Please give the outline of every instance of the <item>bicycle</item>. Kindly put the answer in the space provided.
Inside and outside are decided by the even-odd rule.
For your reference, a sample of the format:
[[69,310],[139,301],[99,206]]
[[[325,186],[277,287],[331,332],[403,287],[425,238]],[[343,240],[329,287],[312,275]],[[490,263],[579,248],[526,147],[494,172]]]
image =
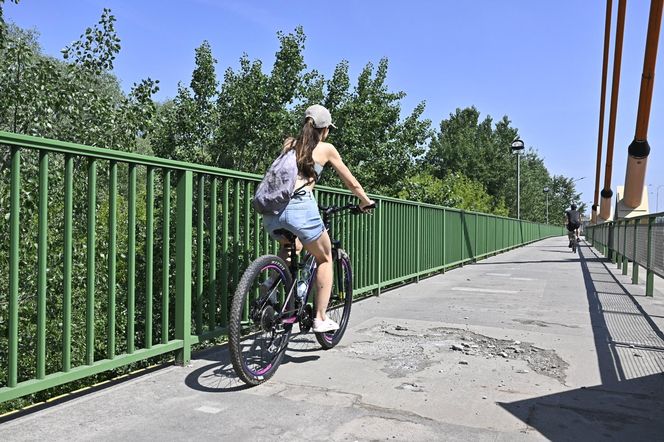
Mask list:
[[575,230],[568,230],[569,247],[568,245],[568,247],[572,249],[572,253],[576,253],[577,249],[577,244],[579,240],[576,235]]
[[[243,382],[253,386],[261,384],[272,377],[281,363],[289,342],[294,324],[298,323],[300,333],[307,333],[313,326],[314,311],[313,302],[314,287],[317,267],[313,256],[305,252],[300,265],[295,246],[295,235],[284,229],[278,229],[275,234],[285,236],[289,241],[290,265],[277,255],[263,255],[254,260],[244,272],[232,300],[229,329],[229,347],[234,370]],[[332,290],[326,314],[340,325],[336,331],[315,333],[316,339],[323,349],[331,349],[339,343],[347,327],[353,300],[352,291],[352,270],[349,256],[342,248],[341,241],[332,239],[331,224],[332,217],[343,212],[354,214],[365,213],[356,205],[349,204],[344,206],[319,207],[325,227],[331,237],[334,272]],[[365,208],[371,209],[374,205]]]

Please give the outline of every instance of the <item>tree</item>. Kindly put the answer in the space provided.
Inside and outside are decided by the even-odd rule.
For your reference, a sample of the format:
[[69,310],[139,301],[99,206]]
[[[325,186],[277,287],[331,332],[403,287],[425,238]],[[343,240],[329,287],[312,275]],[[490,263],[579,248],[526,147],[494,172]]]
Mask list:
[[[4,47],[7,36],[7,25],[4,19],[4,4],[5,0],[0,0],[0,49]],[[18,4],[19,0],[10,0],[10,2]]]
[[551,180],[549,202],[550,222],[556,224],[563,221],[565,211],[569,209],[571,204],[576,204],[579,212],[584,213],[587,207],[585,203],[581,201],[581,195],[576,191],[574,179],[559,175],[554,175]]
[[[348,63],[344,61],[338,64],[332,78],[327,84],[328,93],[324,102],[330,110],[339,129],[331,132],[330,140],[337,148],[364,187],[373,192],[395,195],[406,184],[406,179],[414,170],[416,158],[424,153],[425,143],[429,136],[430,120],[421,119],[425,106],[422,102],[404,119],[400,119],[401,109],[400,101],[405,97],[405,92],[389,92],[386,83],[388,64],[387,59],[381,59],[375,71],[372,64],[368,63],[358,77],[357,84],[352,92],[349,90]],[[338,180],[333,178],[329,181],[334,185],[338,185]]]
[[[429,169],[434,176],[442,179],[451,173],[459,173],[482,184],[491,197],[493,210],[501,211],[508,207],[510,216],[517,217],[516,178],[516,159],[509,147],[514,138],[518,136],[518,130],[512,127],[509,118],[505,116],[494,125],[490,115],[480,121],[480,112],[474,107],[458,109],[446,119],[441,121],[439,129],[434,134],[421,164]],[[551,187],[550,175],[537,151],[531,148],[521,158],[521,218],[532,221],[546,222],[546,207],[545,198],[542,192],[544,187]]]
[[400,198],[461,209],[505,216],[507,211],[503,204],[496,205],[481,183],[474,181],[463,175],[455,173],[450,173],[443,179],[438,178],[427,172],[421,172],[411,177],[403,189],[397,194]]
[[216,61],[213,56],[209,42],[205,41],[195,51],[195,66],[190,84],[191,90],[179,84],[177,96],[174,100],[165,104],[160,108],[157,127],[151,141],[154,153],[160,156],[185,161],[207,164],[212,163],[212,154],[211,150],[217,116],[217,109],[215,101],[218,91],[218,84],[214,65]]
[[[152,97],[157,88],[157,82],[149,79],[138,82],[126,96],[120,89],[118,81],[112,73],[113,61],[121,46],[113,25],[115,17],[105,9],[98,24],[86,30],[79,40],[63,50],[64,61],[43,55],[37,41],[37,32],[25,31],[11,24],[7,26],[4,43],[0,49],[0,129],[115,149],[133,150],[150,130],[155,106]],[[38,181],[38,156],[34,150],[21,149],[20,235],[19,298],[19,328],[23,330],[19,344],[19,380],[34,377],[36,353],[36,325],[35,321],[37,282],[34,270],[37,266],[38,197],[41,190]],[[58,352],[62,342],[61,335],[63,279],[62,271],[64,176],[64,157],[51,151],[49,155],[48,232],[48,282],[46,330],[48,354],[46,364],[47,373],[61,370]],[[87,159],[76,156],[73,169],[73,204],[72,349],[72,363],[83,364],[85,335],[85,273],[87,225],[86,181]],[[106,162],[100,161],[98,165],[97,198],[97,263],[102,267],[107,257],[107,197]],[[0,215],[4,221],[9,214],[9,149],[3,149],[3,156],[0,160]],[[7,360],[7,291],[0,292],[0,360]],[[105,323],[105,297],[98,291],[95,301],[95,329],[101,334]],[[126,286],[125,261],[118,257],[118,310],[123,309],[122,287]],[[0,253],[0,287],[8,287],[8,256]],[[0,249],[9,250],[9,223],[3,221],[0,225]],[[126,248],[126,223],[119,223],[117,249],[119,256]],[[118,219],[126,219],[127,206],[123,191],[118,194]],[[97,275],[97,288],[103,292],[106,282],[105,271]],[[139,226],[144,224],[145,208],[139,203],[137,218]],[[96,344],[96,360],[105,357],[103,346],[99,340]],[[119,314],[116,324],[118,333],[122,333],[126,320]],[[126,170],[121,167],[120,182],[126,183]],[[0,379],[6,379],[6,366],[0,366]],[[143,247],[140,234],[136,247]],[[139,193],[138,201],[146,200]],[[139,278],[137,291],[143,282]],[[142,307],[138,301],[137,312]],[[136,271],[141,272],[140,262]]]
[[130,150],[136,145],[136,140],[150,129],[155,106],[151,96],[158,90],[158,81],[147,79],[135,84],[127,97],[121,92],[117,79],[110,73],[116,55],[120,48],[119,40],[114,28],[115,17],[105,8],[98,25],[87,29],[80,39],[62,51],[65,62],[42,55],[37,40],[38,35],[31,31],[27,32],[10,25],[5,47],[0,49],[0,129],[103,147]]

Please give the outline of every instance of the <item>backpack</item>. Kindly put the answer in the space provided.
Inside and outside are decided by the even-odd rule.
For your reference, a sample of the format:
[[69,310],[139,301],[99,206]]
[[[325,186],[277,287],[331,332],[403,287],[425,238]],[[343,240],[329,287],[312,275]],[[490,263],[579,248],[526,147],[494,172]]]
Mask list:
[[266,215],[277,215],[283,211],[288,204],[294,192],[294,188],[298,173],[295,150],[293,149],[283,153],[274,161],[265,174],[263,179],[257,188],[252,203],[254,208],[259,214]]

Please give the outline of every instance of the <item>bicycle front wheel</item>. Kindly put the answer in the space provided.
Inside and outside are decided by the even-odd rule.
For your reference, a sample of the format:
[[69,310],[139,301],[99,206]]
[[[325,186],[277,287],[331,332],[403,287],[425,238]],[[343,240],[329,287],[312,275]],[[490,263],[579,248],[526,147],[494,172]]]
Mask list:
[[238,376],[248,385],[257,385],[266,381],[275,373],[281,362],[291,334],[292,324],[284,323],[279,314],[292,285],[292,278],[284,261],[279,257],[272,255],[265,255],[252,262],[243,275],[234,294],[230,313],[229,336],[229,348],[233,367]]
[[353,293],[352,289],[353,285],[351,264],[348,255],[341,249],[337,253],[338,257],[335,261],[334,277],[330,300],[327,308],[326,315],[339,324],[339,329],[334,331],[329,332],[315,333],[316,338],[320,345],[325,349],[331,349],[339,343],[345,332],[349,321],[353,299]]

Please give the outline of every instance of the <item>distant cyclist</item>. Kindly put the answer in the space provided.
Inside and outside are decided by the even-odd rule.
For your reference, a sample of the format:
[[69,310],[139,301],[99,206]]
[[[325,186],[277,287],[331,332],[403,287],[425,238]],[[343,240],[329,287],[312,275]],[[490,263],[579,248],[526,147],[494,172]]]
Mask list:
[[[566,226],[569,232],[574,232],[577,243],[579,240],[579,229],[581,222],[581,217],[576,205],[571,203],[570,210],[565,211],[566,217]],[[569,247],[572,247],[571,241]]]

